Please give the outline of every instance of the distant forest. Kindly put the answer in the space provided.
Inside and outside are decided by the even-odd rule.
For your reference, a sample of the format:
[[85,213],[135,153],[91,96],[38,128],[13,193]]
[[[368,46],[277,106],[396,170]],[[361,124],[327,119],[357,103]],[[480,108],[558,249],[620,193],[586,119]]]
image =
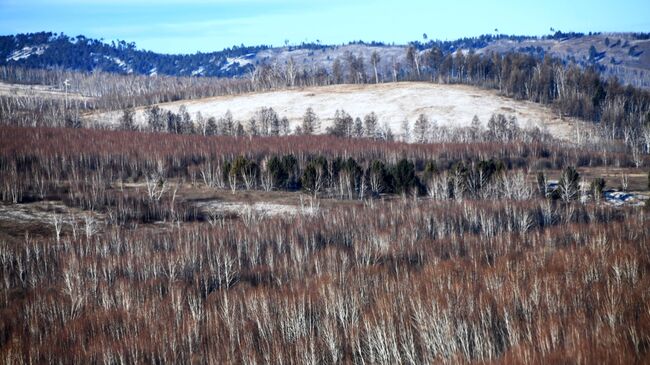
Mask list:
[[[240,64],[228,64],[228,58],[251,57],[260,51],[272,48],[267,45],[247,46],[240,44],[216,52],[169,55],[138,49],[135,43],[122,40],[107,41],[89,38],[82,35],[71,36],[61,33],[40,32],[34,33],[0,36],[0,65],[53,69],[60,68],[67,70],[87,72],[96,71],[125,74],[130,73],[145,75],[192,76],[195,71],[201,69],[200,76],[236,77],[244,76],[256,66],[254,63]],[[497,40],[510,40],[518,42],[531,39],[536,37],[517,35],[489,34],[448,41],[430,39],[423,33],[423,40],[418,40],[408,43],[417,50],[422,51],[436,48],[445,54],[454,52],[460,49],[480,49]],[[288,51],[299,49],[320,50],[329,49],[337,46],[323,44],[318,41],[285,45]],[[544,39],[564,40],[586,36],[582,33],[556,31],[554,34],[540,37]],[[387,47],[392,45],[382,42],[353,41],[348,43],[378,47]],[[650,33],[635,33],[631,35],[636,39],[650,39]],[[543,50],[535,49],[521,50],[543,58]]]
[[[131,73],[146,75],[153,73],[174,76],[190,76],[192,71],[201,67],[205,68],[204,76],[234,77],[245,73],[250,67],[241,67],[221,68],[226,62],[226,57],[237,57],[269,48],[265,45],[249,47],[243,45],[230,47],[218,52],[200,53],[189,55],[170,55],[137,49],[135,43],[121,40],[106,43],[102,40],[87,38],[82,35],[71,37],[61,33],[41,32],[37,33],[0,36],[0,65],[17,65],[30,68],[58,68],[86,72],[98,70],[106,72],[126,74]],[[11,54],[17,50],[32,47],[36,48],[41,45],[47,45],[47,49],[41,54],[36,57],[27,57],[14,60],[10,58]],[[117,59],[125,63],[129,67],[121,67]]]

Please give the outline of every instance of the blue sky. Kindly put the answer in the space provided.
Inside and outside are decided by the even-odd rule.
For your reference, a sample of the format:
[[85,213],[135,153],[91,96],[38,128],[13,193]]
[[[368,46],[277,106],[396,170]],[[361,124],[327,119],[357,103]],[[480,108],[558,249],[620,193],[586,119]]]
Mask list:
[[138,48],[168,53],[188,53],[213,51],[239,44],[254,45],[261,44],[282,45],[286,39],[293,43],[320,40],[324,43],[343,43],[352,40],[377,41],[404,43],[421,38],[423,33],[434,39],[452,39],[494,32],[497,27],[501,33],[535,35],[548,34],[550,26],[563,31],[599,31],[608,32],[625,31],[650,32],[650,0],[623,0],[615,1],[593,0],[484,1],[476,0],[455,1],[321,0],[157,0],[0,0],[0,34],[9,34],[42,31],[64,32],[72,37],[81,34],[94,38],[103,38],[107,41],[118,39],[136,42]]

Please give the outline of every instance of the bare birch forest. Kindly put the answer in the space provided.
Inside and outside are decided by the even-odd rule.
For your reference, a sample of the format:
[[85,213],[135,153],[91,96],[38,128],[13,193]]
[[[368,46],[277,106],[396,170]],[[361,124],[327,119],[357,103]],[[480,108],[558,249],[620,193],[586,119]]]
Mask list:
[[[213,363],[385,364],[408,363],[647,363],[650,339],[650,216],[647,208],[606,204],[606,189],[622,184],[620,179],[591,177],[614,168],[631,176],[628,191],[648,191],[647,175],[624,150],[560,144],[546,139],[408,144],[369,138],[352,139],[333,136],[210,136],[85,129],[6,126],[0,129],[0,191],[3,203],[0,212],[0,355],[3,363]],[[292,214],[270,214],[251,209],[256,201],[293,206]],[[232,214],[205,203],[242,202],[241,209]],[[648,166],[648,156],[642,155],[641,166]]]

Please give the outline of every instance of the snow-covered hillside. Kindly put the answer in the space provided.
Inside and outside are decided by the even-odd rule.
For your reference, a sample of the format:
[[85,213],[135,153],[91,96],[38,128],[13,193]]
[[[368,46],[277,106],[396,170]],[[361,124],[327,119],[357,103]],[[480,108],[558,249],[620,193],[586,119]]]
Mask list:
[[[299,125],[306,108],[311,107],[321,120],[322,125],[321,132],[332,123],[335,112],[339,109],[344,110],[353,117],[362,117],[373,111],[378,115],[380,125],[387,123],[394,132],[399,132],[403,120],[407,119],[412,126],[419,114],[423,114],[440,126],[468,126],[475,114],[485,126],[492,114],[497,113],[516,116],[521,127],[537,126],[546,129],[555,136],[566,139],[572,138],[574,134],[573,127],[566,121],[561,120],[549,109],[534,103],[518,101],[499,96],[495,92],[461,85],[443,85],[427,83],[389,83],[373,85],[341,85],[287,90],[231,96],[227,96],[160,104],[163,109],[177,112],[182,104],[194,118],[199,111],[204,118],[214,117],[218,119],[230,110],[235,120],[245,123],[262,107],[272,107],[281,117],[285,116],[289,119],[292,129]],[[88,120],[96,123],[117,124],[121,112],[109,112],[88,116]],[[144,107],[136,110],[136,123],[145,124]]]

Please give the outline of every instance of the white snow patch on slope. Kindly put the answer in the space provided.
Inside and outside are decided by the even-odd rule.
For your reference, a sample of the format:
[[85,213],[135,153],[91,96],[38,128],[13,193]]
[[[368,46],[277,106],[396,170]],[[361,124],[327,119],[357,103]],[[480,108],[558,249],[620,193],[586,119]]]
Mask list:
[[40,46],[24,47],[20,50],[17,50],[11,53],[6,59],[6,61],[19,61],[17,60],[28,58],[33,55],[42,55],[49,46],[50,45],[38,45]]
[[221,67],[221,70],[226,70],[238,63],[239,67],[243,67],[249,64],[252,64],[252,61],[243,57],[227,57],[226,62],[227,60],[226,64]]
[[110,60],[116,63],[118,66],[119,67],[128,73],[132,73],[133,71],[133,69],[122,60],[119,58],[118,57],[104,56],[105,58]]
[[203,74],[205,70],[203,66],[202,66],[197,69],[193,71],[192,71],[191,75],[194,76],[201,75]]

